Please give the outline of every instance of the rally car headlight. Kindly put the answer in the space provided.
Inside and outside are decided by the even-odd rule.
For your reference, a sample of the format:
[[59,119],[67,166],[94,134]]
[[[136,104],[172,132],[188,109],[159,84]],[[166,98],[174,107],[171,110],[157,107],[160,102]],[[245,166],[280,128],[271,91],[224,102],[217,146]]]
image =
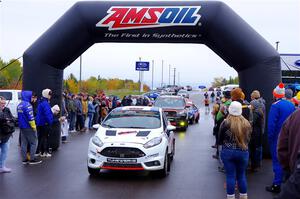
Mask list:
[[157,137],[155,138],[154,138],[149,141],[143,145],[145,149],[146,148],[147,149],[158,145],[162,142],[162,138],[161,137]]
[[95,136],[92,138],[92,143],[99,147],[102,147],[103,146],[103,142],[101,141],[99,137]]

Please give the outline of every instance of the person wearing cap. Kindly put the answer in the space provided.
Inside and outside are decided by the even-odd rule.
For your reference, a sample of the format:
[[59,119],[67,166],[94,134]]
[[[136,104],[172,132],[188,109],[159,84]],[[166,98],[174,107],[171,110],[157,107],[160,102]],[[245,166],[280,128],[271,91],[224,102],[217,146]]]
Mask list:
[[233,101],[237,101],[241,103],[242,105],[242,114],[249,122],[250,120],[250,114],[249,103],[244,100],[245,98],[245,96],[241,88],[234,88],[231,92],[231,100]]
[[[266,102],[264,98],[262,97],[261,96],[259,91],[258,90],[254,90],[251,94],[251,101],[254,100],[258,100],[258,102],[260,102],[264,116],[266,116],[266,105],[265,107]],[[265,124],[265,120],[264,118],[263,128],[263,132],[264,134]]]
[[272,185],[266,187],[266,191],[268,191],[274,193],[279,193],[281,189],[281,185],[283,178],[283,172],[280,164],[277,157],[277,146],[278,138],[282,125],[287,118],[294,112],[295,108],[293,104],[289,101],[285,99],[285,90],[284,85],[285,84],[281,83],[273,90],[273,96],[275,101],[271,106],[268,117],[268,142],[270,147],[270,151],[272,159],[272,163],[274,175],[274,177]]
[[295,105],[293,99],[292,101],[293,97],[293,91],[290,89],[285,89],[285,99],[289,101]]
[[235,185],[237,180],[240,199],[247,199],[247,187],[246,170],[248,163],[249,158],[248,145],[249,140],[252,129],[249,121],[242,116],[242,104],[236,101],[232,101],[228,109],[229,114],[226,118],[222,123],[220,127],[220,135],[219,140],[222,145],[221,158],[223,162],[226,174],[226,181],[227,199],[235,199]]
[[36,119],[39,137],[39,141],[38,154],[40,153],[41,157],[51,157],[51,154],[49,153],[48,138],[50,134],[51,130],[51,126],[53,122],[53,114],[50,105],[49,101],[50,101],[52,95],[52,91],[49,89],[44,89],[42,92],[42,97],[39,102],[38,104],[37,113]]
[[[37,164],[41,163],[41,161],[34,157],[38,146],[38,140],[36,124],[34,116],[33,109],[32,105],[30,103],[32,95],[32,91],[27,91],[23,90],[21,93],[22,100],[18,106],[17,105],[18,118],[18,122],[20,130],[21,145],[22,159],[22,163],[25,164]],[[27,156],[27,148],[29,144],[30,152],[30,157]]]
[[249,146],[249,152],[251,164],[251,171],[256,172],[261,165],[262,159],[262,149],[264,122],[264,116],[262,103],[257,99],[253,99],[250,103],[252,119],[252,132],[250,141]]
[[300,102],[300,91],[298,92],[297,92],[296,96],[292,98],[292,102],[294,103],[295,107],[297,107],[298,109]]

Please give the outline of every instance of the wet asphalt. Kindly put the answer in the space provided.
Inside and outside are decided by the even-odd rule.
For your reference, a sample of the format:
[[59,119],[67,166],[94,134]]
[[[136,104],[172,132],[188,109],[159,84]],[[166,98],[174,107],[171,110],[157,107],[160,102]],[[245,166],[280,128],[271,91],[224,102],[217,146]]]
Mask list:
[[[86,165],[88,144],[89,139],[94,132],[76,133],[70,135],[68,143],[62,144],[58,151],[54,152],[51,158],[43,159],[42,163],[38,165],[22,165],[21,161],[20,152],[17,142],[18,132],[16,132],[14,137],[11,141],[7,165],[14,170],[8,174],[0,174],[0,199],[81,199],[85,198],[90,199],[94,198],[103,199],[216,199],[221,199],[226,198],[226,190],[224,189],[225,175],[217,170],[218,161],[212,158],[215,150],[210,147],[214,142],[214,138],[212,135],[213,120],[210,114],[206,115],[202,104],[203,98],[201,93],[196,91],[191,93],[191,99],[201,108],[201,114],[199,124],[190,125],[186,132],[176,132],[176,153],[169,176],[163,179],[156,178],[145,172],[106,172],[102,173],[97,177],[90,177],[88,173]],[[269,185],[272,180],[271,160],[264,160],[263,167],[258,173],[248,173],[248,194],[250,199],[272,199],[272,195],[264,190],[266,185]]]

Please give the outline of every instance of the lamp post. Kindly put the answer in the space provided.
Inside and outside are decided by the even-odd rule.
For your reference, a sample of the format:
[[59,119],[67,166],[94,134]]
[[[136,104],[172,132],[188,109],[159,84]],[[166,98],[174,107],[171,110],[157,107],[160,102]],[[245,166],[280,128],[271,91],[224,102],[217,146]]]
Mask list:
[[173,68],[174,72],[173,86],[175,86],[176,82],[176,68]]
[[154,75],[154,60],[152,60],[152,91],[154,89],[153,85]]
[[[139,71],[140,83],[140,92],[143,92],[143,71]],[[139,57],[139,61],[141,61],[141,57]]]
[[171,65],[169,63],[169,81],[168,85],[171,85]]
[[82,55],[80,55],[80,68],[79,81],[79,92],[81,92],[81,88],[82,76]]
[[161,87],[163,87],[163,67],[164,61],[162,59],[162,72],[161,83]]
[[279,49],[279,45],[280,41],[276,41],[275,44],[276,42],[276,51],[280,50]]

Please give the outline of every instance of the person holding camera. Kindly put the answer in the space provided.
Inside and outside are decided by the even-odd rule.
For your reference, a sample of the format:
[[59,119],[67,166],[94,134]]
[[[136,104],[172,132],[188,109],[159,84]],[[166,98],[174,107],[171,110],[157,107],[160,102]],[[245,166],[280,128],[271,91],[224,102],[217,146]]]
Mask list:
[[4,98],[0,96],[0,151],[1,149],[0,156],[0,173],[10,173],[11,171],[11,169],[5,166],[5,161],[7,158],[9,142],[8,142],[12,134],[15,130],[14,125],[14,119],[9,108],[6,107],[6,103],[5,98]]

